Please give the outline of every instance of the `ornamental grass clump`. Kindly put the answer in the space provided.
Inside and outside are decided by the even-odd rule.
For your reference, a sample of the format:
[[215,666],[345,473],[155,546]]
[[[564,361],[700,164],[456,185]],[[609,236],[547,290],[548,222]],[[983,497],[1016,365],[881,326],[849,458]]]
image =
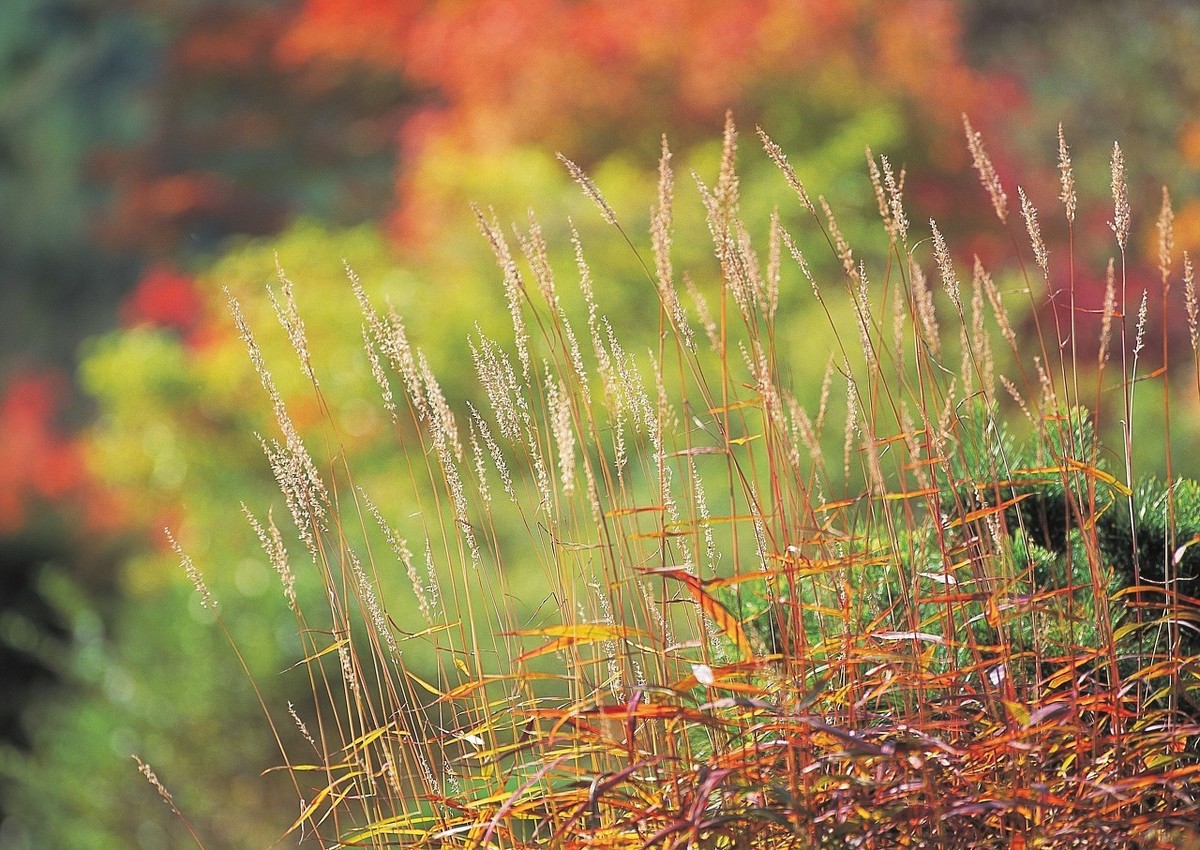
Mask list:
[[[305,647],[311,704],[265,708],[282,741],[293,724],[305,744],[281,749],[301,805],[289,832],[319,847],[682,848],[1196,846],[1200,799],[1199,487],[1163,441],[1165,481],[1137,475],[1134,454],[1140,396],[1155,394],[1169,419],[1200,404],[1194,265],[1173,252],[1169,200],[1160,215],[1161,288],[1136,289],[1125,271],[1131,220],[1119,147],[1113,152],[1113,252],[1104,301],[1092,304],[1076,286],[1074,179],[1066,143],[1059,150],[1068,249],[1050,252],[1025,192],[1014,211],[979,137],[967,123],[969,148],[1003,232],[1012,236],[1012,267],[992,269],[955,255],[951,223],[926,221],[904,196],[905,173],[883,157],[866,156],[882,225],[880,246],[856,255],[824,197],[811,197],[782,150],[760,131],[766,153],[782,171],[778,210],[759,234],[740,218],[735,127],[728,123],[716,182],[690,178],[712,241],[711,263],[682,271],[673,262],[675,175],[665,139],[648,242],[644,247],[579,167],[566,166],[643,268],[661,306],[642,329],[613,326],[580,236],[529,222],[511,231],[481,208],[478,226],[497,259],[513,331],[502,340],[479,333],[461,345],[479,386],[469,399],[449,399],[400,315],[369,298],[351,270],[369,365],[400,448],[389,488],[403,488],[405,509],[391,516],[342,461],[332,420],[318,436],[299,433],[235,300],[232,308],[281,429],[263,444],[298,535],[282,534],[263,505],[245,509],[281,577]],[[290,284],[284,279],[276,311],[324,405]],[[828,364],[822,386],[805,405],[789,384],[799,357]],[[325,588],[316,605],[297,601],[293,573],[316,570]],[[575,268],[553,268],[547,245],[557,234],[574,241]],[[1165,345],[1170,323],[1188,323],[1190,358]],[[815,234],[834,261],[816,263],[801,249]],[[394,617],[400,593],[413,617]]]

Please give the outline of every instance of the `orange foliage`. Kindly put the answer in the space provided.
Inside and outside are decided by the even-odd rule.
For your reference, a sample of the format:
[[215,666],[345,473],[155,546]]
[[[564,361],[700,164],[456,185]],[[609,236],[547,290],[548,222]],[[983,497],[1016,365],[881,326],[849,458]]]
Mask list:
[[[1187,251],[1194,256],[1200,251],[1200,202],[1194,201],[1184,202],[1182,207],[1177,211],[1174,224],[1175,234],[1175,245],[1178,250]],[[1152,246],[1156,251],[1158,241],[1157,232],[1147,237],[1147,242],[1154,241]],[[1177,263],[1179,258],[1175,257]]]
[[398,49],[406,46],[413,19],[427,12],[433,4],[426,0],[397,3],[386,0],[366,0],[356,3],[345,0],[307,0],[280,50],[280,57],[290,64],[301,64],[322,56],[363,61],[381,67],[403,65],[398,56]]
[[896,0],[883,15],[875,4],[854,0],[507,0],[500,2],[353,0],[307,0],[276,48],[276,59],[288,68],[313,63],[365,63],[398,71],[437,103],[407,120],[401,132],[402,171],[397,193],[404,205],[396,223],[401,235],[418,236],[431,189],[420,184],[421,150],[434,142],[471,152],[492,151],[525,141],[564,151],[584,163],[643,136],[653,141],[663,129],[676,141],[709,136],[730,107],[749,125],[790,91],[819,91],[818,101],[855,105],[865,97],[900,99],[920,121],[947,138],[948,163],[962,164],[959,114],[970,106],[978,113],[1011,96],[1014,87],[988,85],[963,61],[957,5],[949,0]]
[[395,69],[444,100],[439,129],[481,147],[530,139],[569,140],[571,131],[623,117],[635,122],[649,112],[663,126],[700,118],[709,123],[767,79],[792,82],[797,86],[811,84],[820,69],[836,71],[843,64],[881,90],[905,96],[930,116],[954,121],[976,90],[976,80],[960,57],[957,5],[946,0],[905,0],[890,5],[886,15],[861,0],[632,0],[618,4],[596,0],[511,0],[487,3],[440,0],[400,4],[387,1],[308,0],[279,45],[277,56],[288,66],[323,60],[365,62]]
[[1200,119],[1193,119],[1185,124],[1179,134],[1179,148],[1185,164],[1194,169],[1200,168]]

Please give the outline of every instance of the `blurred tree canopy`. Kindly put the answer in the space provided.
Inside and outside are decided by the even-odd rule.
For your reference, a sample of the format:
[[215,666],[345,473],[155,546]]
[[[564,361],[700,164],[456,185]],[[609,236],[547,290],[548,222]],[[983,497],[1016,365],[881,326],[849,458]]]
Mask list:
[[105,254],[93,242],[89,227],[104,187],[89,178],[89,160],[98,146],[130,145],[145,133],[149,118],[138,96],[154,79],[156,42],[152,29],[130,9],[101,11],[100,4],[54,0],[13,0],[5,5],[4,26],[0,28],[0,203],[6,211],[0,231],[0,361],[7,367],[16,355],[67,364],[82,333],[104,330],[121,287],[119,281],[132,277],[132,259]]
[[0,227],[0,375],[27,359],[69,366],[80,338],[112,326],[115,304],[148,260],[167,257],[190,264],[214,252],[228,235],[276,233],[298,209],[344,225],[368,220],[385,210],[394,155],[393,137],[411,92],[389,72],[360,68],[353,73],[315,74],[281,68],[271,48],[290,18],[282,2],[229,3],[218,0],[135,2],[128,0],[13,0],[6,2],[0,36],[0,202],[10,211]]

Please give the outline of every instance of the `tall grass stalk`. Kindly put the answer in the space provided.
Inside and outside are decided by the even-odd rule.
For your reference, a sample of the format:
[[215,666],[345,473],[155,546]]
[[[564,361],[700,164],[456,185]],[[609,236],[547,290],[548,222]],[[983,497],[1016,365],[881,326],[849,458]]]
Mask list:
[[[714,265],[681,273],[672,265],[674,175],[664,139],[648,254],[585,173],[568,161],[569,171],[641,262],[661,304],[646,350],[630,350],[607,317],[578,234],[574,270],[553,269],[543,229],[531,218],[511,243],[494,214],[478,211],[480,230],[496,255],[513,322],[513,337],[465,341],[480,386],[471,400],[449,400],[398,315],[371,300],[350,273],[364,320],[365,351],[400,446],[395,485],[408,488],[408,516],[386,517],[341,457],[332,416],[323,435],[299,435],[235,301],[234,314],[279,421],[280,436],[263,444],[306,553],[289,557],[279,530],[249,517],[283,581],[305,649],[312,704],[270,708],[275,723],[298,723],[307,751],[282,753],[302,798],[291,832],[320,847],[881,847],[1162,846],[1197,838],[1198,712],[1197,601],[1183,574],[1200,548],[1176,531],[1200,513],[1171,479],[1160,506],[1132,469],[1134,386],[1159,381],[1165,416],[1200,403],[1193,262],[1182,257],[1182,288],[1174,283],[1170,204],[1161,216],[1162,367],[1145,375],[1147,302],[1128,293],[1129,208],[1119,147],[1113,155],[1116,253],[1104,304],[1088,304],[1077,288],[1074,173],[1060,129],[1059,158],[1068,247],[1059,257],[1047,250],[1032,202],[1020,191],[1024,231],[1008,214],[1007,197],[977,133],[966,123],[968,143],[993,207],[1013,246],[1015,274],[954,256],[948,224],[910,225],[904,173],[867,153],[887,248],[856,256],[823,196],[814,202],[781,148],[759,135],[799,202],[800,223],[827,244],[838,273],[817,272],[779,212],[765,234],[752,234],[740,216],[736,129],[729,121],[715,184],[694,178],[713,245]],[[789,386],[797,324],[781,321],[801,280],[832,330],[832,349],[803,353],[830,364],[816,409],[805,409]],[[1189,320],[1195,399],[1169,395],[1186,382],[1181,362],[1168,362],[1166,328],[1182,307]],[[324,406],[288,282],[275,308]],[[1112,475],[1099,440],[1112,398],[1120,398],[1122,470]],[[1138,530],[1165,508],[1166,543],[1153,581]],[[321,605],[297,605],[291,573],[314,568],[326,589]],[[405,582],[416,621],[392,618],[397,577]],[[1080,315],[1100,310],[1103,339],[1080,339]],[[558,295],[565,285],[580,290],[585,312],[573,316]],[[1091,411],[1083,407],[1088,376],[1096,381]],[[1126,537],[1107,531],[1126,512]],[[1165,469],[1178,469],[1164,440]]]

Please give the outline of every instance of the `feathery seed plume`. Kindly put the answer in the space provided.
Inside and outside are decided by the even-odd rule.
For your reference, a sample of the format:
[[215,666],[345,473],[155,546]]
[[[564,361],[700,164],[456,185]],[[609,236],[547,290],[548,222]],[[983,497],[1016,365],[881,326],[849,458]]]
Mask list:
[[687,349],[695,351],[694,335],[682,307],[673,279],[673,271],[670,256],[672,237],[673,174],[670,164],[671,155],[665,134],[662,136],[657,202],[651,211],[651,239],[657,275],[657,288],[660,300],[671,324]]
[[849,482],[850,478],[851,458],[853,449],[858,437],[862,436],[858,420],[859,412],[857,387],[853,379],[848,361],[844,365],[844,373],[846,377],[846,397],[847,413],[844,430],[843,453],[843,467],[844,481]]
[[1102,318],[1100,342],[1098,353],[1098,365],[1102,369],[1108,358],[1113,318],[1116,312],[1115,260],[1110,257],[1106,271],[1106,284],[1102,312]]
[[[684,272],[684,284],[695,305],[697,315],[713,350],[718,352],[721,344],[718,326],[713,317],[706,298],[696,285],[690,274]],[[782,228],[778,229],[782,237]]]
[[984,147],[981,134],[974,130],[965,112],[962,117],[968,145],[976,169],[979,173],[981,183],[988,193],[997,216],[1002,223],[1007,223],[1007,198],[995,169]]
[[1025,221],[1036,261],[1046,279],[1049,280],[1048,259],[1048,252],[1042,237],[1036,211],[1033,205],[1022,188],[1018,186],[1018,191],[1023,217]]
[[999,291],[991,277],[983,268],[979,259],[976,255],[976,275],[982,284],[1002,335],[1013,350],[1017,350],[1016,334],[1009,320],[1007,311],[1001,299]]
[[477,207],[473,207],[479,228],[489,243],[504,276],[504,288],[514,332],[514,338],[523,374],[528,379],[531,367],[529,348],[529,337],[525,324],[522,311],[522,303],[525,296],[524,284],[495,215],[491,210],[491,222],[485,219],[482,213]]
[[670,162],[672,156],[665,133],[661,140],[661,154],[659,164],[659,175],[657,201],[651,212],[651,237],[660,287],[664,289],[669,286],[672,279],[672,271],[670,258],[673,194],[673,175]]
[[1193,265],[1189,254],[1184,252],[1184,271],[1185,299],[1191,343],[1194,353],[1200,351],[1200,330],[1198,330],[1198,304]]
[[933,295],[924,272],[914,257],[910,255],[909,266],[912,294],[912,309],[923,333],[923,342],[935,355],[940,353],[940,329],[933,300]]
[[885,185],[887,189],[889,201],[890,219],[893,238],[898,238],[902,243],[907,241],[908,222],[903,206],[903,195],[904,173],[902,169],[898,178],[894,174],[887,157],[881,155],[880,160]]
[[180,815],[172,796],[149,765],[142,760],[138,755],[132,753],[132,757],[138,765],[140,772],[157,792],[163,801],[176,815]]
[[399,424],[398,413],[394,397],[389,380],[383,368],[379,355],[373,342],[368,324],[363,323],[360,328],[372,375],[380,391],[381,399],[392,420],[393,424]]
[[930,219],[934,243],[935,260],[939,268],[943,285],[961,317],[963,312],[960,295],[959,283],[954,271],[952,261],[947,244],[935,221]]
[[789,252],[801,270],[804,276],[809,282],[817,302],[824,302],[815,280],[812,275],[806,260],[798,246],[786,229],[780,227],[780,235]]
[[320,749],[303,720],[299,715],[292,702],[288,700],[288,710],[297,728],[309,744],[319,753]]
[[816,210],[805,188],[781,148],[759,127],[757,131],[765,149],[771,159],[783,173],[788,184],[794,190],[804,206],[814,218],[818,216]]
[[1174,215],[1169,192],[1166,186],[1163,186],[1160,213],[1156,224],[1158,235],[1158,259],[1161,276],[1164,287],[1168,286],[1171,267],[1171,258],[1174,248]]
[[557,310],[559,303],[555,288],[552,270],[550,266],[547,247],[540,223],[536,219],[531,208],[527,211],[528,235],[524,235],[514,226],[514,234],[533,273],[540,292],[551,310]]
[[830,235],[834,243],[836,253],[841,262],[844,273],[849,281],[857,281],[857,267],[852,250],[838,226],[832,211],[824,196],[819,196],[818,200],[824,213],[829,229]]
[[777,205],[772,211],[768,240],[768,257],[765,278],[766,287],[765,294],[768,321],[773,322],[778,308],[779,298],[779,289],[781,277],[781,248],[779,210]]
[[718,205],[728,220],[735,216],[739,203],[740,195],[739,182],[736,171],[737,134],[731,111],[727,111],[723,139],[722,155],[715,195]]
[[1144,288],[1140,302],[1137,319],[1135,345],[1133,352],[1135,359],[1135,365],[1137,356],[1144,348],[1144,342],[1148,311],[1148,291]]
[[987,274],[977,255],[974,262],[972,285],[972,337],[977,348],[977,361],[980,372],[981,390],[991,399],[994,389],[994,360],[990,338],[985,331],[984,301],[987,287]]
[[891,219],[890,206],[883,186],[881,173],[869,146],[865,150],[869,176],[877,202],[880,215],[889,234],[894,235]]
[[180,562],[200,597],[202,607],[216,609],[216,604],[201,574],[190,557],[184,551],[168,527],[164,531],[172,551],[179,557]]
[[554,378],[547,363],[545,368],[547,405],[551,428],[558,450],[560,480],[564,495],[570,496],[574,492],[575,448],[575,434],[568,390],[563,380]]
[[252,513],[244,501],[241,505],[244,514],[255,533],[272,566],[280,577],[290,610],[296,611],[295,578],[291,570],[285,545],[281,534],[268,513],[267,526],[265,528]]
[[1065,142],[1062,124],[1060,123],[1058,129],[1059,155],[1059,166],[1061,182],[1061,188],[1060,199],[1063,203],[1068,223],[1073,223],[1075,218],[1077,203],[1073,172],[1068,147]]
[[1036,424],[1036,420],[1027,405],[1024,399],[1014,383],[1006,375],[1001,375],[1000,380],[1005,389],[1013,399],[1019,406],[1023,413],[1030,422]]
[[280,281],[282,293],[282,304],[277,298],[273,290],[268,286],[268,296],[280,324],[286,332],[299,361],[303,372],[316,387],[318,383],[311,362],[304,323],[299,313],[294,296],[294,285],[285,275],[276,252],[275,261],[278,280]]
[[598,207],[604,220],[610,225],[617,226],[618,222],[615,213],[590,177],[575,163],[558,152],[557,157],[566,167],[574,180],[578,183],[585,193]]
[[1126,250],[1130,228],[1130,221],[1131,217],[1125,171],[1124,157],[1118,143],[1114,142],[1111,160],[1111,186],[1114,205],[1114,219],[1110,224],[1122,252]]
[[494,465],[501,478],[502,485],[506,493],[515,504],[517,500],[512,478],[506,461],[487,422],[475,406],[468,401],[467,405],[470,412],[473,431],[477,431],[482,438]]
[[360,486],[357,490],[387,541],[391,550],[403,566],[408,577],[418,603],[418,608],[427,625],[433,625],[432,609],[426,590],[416,571],[412,555],[406,540],[400,537],[383,516],[381,510]]

